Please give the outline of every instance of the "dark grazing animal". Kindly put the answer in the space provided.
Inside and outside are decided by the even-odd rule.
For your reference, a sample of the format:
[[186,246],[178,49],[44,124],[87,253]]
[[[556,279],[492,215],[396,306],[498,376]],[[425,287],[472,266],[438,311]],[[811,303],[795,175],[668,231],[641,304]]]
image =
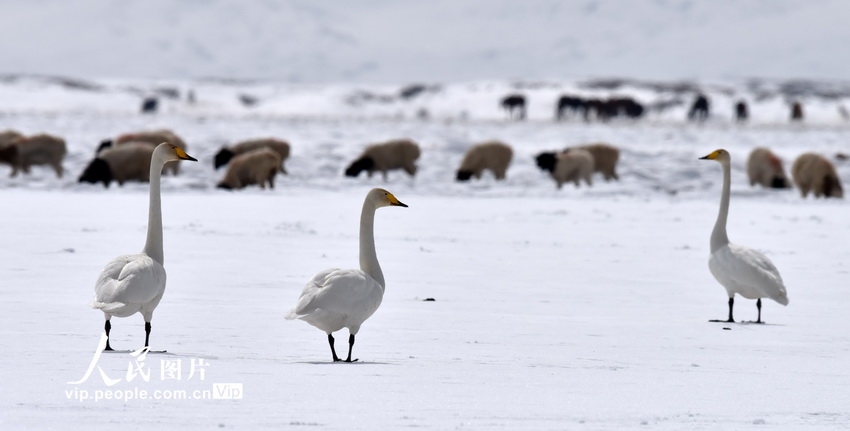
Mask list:
[[692,121],[703,121],[707,120],[710,114],[710,104],[708,99],[706,95],[701,93],[697,95],[697,96],[690,109],[688,113],[688,119]]
[[157,97],[146,97],[143,101],[141,107],[141,113],[151,114],[157,112],[159,103]]
[[794,101],[791,107],[791,121],[802,121],[804,118],[803,108],[800,102]]
[[583,99],[579,97],[567,95],[563,95],[559,97],[556,108],[556,120],[560,121],[570,116],[578,116],[585,117],[587,106],[587,102]]
[[745,101],[741,100],[736,103],[735,108],[735,114],[737,122],[747,122],[749,115],[748,111],[748,107]]
[[501,99],[500,106],[507,111],[509,119],[524,120],[526,117],[526,97],[520,94],[511,94]]

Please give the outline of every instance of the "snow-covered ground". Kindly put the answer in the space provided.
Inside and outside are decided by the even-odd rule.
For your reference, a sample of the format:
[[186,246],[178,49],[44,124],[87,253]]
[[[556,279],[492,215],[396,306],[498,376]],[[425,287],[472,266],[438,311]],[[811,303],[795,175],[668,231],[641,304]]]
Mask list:
[[[844,429],[850,421],[848,307],[850,208],[844,200],[803,200],[795,190],[772,191],[749,187],[745,173],[746,155],[756,146],[770,146],[787,164],[806,150],[832,156],[847,149],[848,130],[834,111],[843,99],[810,99],[811,115],[803,125],[789,125],[780,97],[757,103],[752,124],[733,125],[723,92],[712,93],[720,114],[704,125],[685,124],[683,106],[634,122],[552,123],[548,100],[572,84],[539,93],[528,122],[507,122],[495,103],[513,84],[481,82],[449,85],[415,105],[350,102],[355,86],[283,87],[185,83],[197,88],[199,103],[166,102],[163,114],[136,115],[137,98],[128,86],[152,88],[149,82],[106,82],[102,91],[74,90],[32,79],[0,85],[0,128],[59,134],[68,140],[67,176],[60,180],[47,168],[35,168],[33,175],[6,179],[8,168],[0,165],[0,193],[3,203],[0,256],[0,344],[0,426],[4,429],[224,428],[426,429]],[[152,348],[169,352],[148,354],[143,362],[125,353],[105,354],[97,362],[107,377],[120,382],[108,387],[97,368],[83,384],[77,384],[90,365],[102,330],[102,314],[88,307],[97,273],[112,256],[141,250],[146,227],[147,187],[143,183],[105,188],[75,182],[100,140],[123,132],[168,126],[182,136],[199,163],[185,163],[180,177],[165,177],[162,185],[168,291],[153,317]],[[282,319],[309,277],[323,268],[356,266],[358,217],[363,196],[373,186],[385,187],[411,207],[379,209],[376,224],[378,253],[388,284],[383,304],[358,334],[354,364],[332,364],[324,334],[303,322]],[[726,293],[707,271],[708,240],[717,212],[722,176],[718,164],[696,159],[721,146],[731,151],[733,181],[729,233],[732,241],[763,250],[779,268],[789,290],[788,308],[767,300],[762,313],[767,325],[707,323],[726,314]],[[279,136],[292,142],[293,153],[275,191],[224,192],[213,187],[223,173],[212,170],[212,156],[225,143],[260,136]],[[533,165],[536,152],[602,140],[621,147],[620,181],[560,190]],[[342,171],[366,143],[407,136],[421,143],[423,152],[415,180],[395,171],[388,180],[342,177]],[[515,158],[504,183],[488,177],[469,184],[454,183],[453,174],[466,148],[477,140],[499,138],[514,146]],[[113,319],[113,347],[138,349],[145,341],[142,318]],[[93,399],[117,390],[138,397],[206,395],[241,384],[241,399]],[[239,106],[234,95],[251,90],[269,101],[252,109]],[[755,319],[754,301],[737,300],[736,319]],[[647,103],[667,96],[626,89]],[[850,179],[850,164],[835,160],[842,179]],[[429,120],[415,120],[413,113],[424,107],[432,114]],[[370,93],[394,93],[398,88],[365,87]],[[340,332],[336,344],[344,352],[346,335]]]

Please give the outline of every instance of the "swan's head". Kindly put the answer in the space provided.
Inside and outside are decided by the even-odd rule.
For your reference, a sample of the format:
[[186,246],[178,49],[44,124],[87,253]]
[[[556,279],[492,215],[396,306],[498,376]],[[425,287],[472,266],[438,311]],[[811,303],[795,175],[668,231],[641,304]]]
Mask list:
[[163,142],[156,147],[153,157],[158,158],[164,162],[162,163],[173,161],[183,160],[196,161],[198,160],[190,156],[181,148],[169,143]]
[[393,194],[388,191],[380,188],[376,188],[371,190],[367,196],[367,200],[373,203],[377,209],[378,208],[388,206],[394,206],[407,207],[409,206],[399,201]]
[[724,149],[719,149],[699,159],[706,160],[713,160],[717,161],[721,163],[728,164],[731,160],[729,152]]

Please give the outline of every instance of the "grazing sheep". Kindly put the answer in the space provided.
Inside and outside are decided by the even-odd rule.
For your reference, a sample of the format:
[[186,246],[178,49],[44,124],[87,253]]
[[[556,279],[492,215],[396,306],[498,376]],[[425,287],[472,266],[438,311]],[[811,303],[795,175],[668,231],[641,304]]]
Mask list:
[[[618,181],[619,178],[616,172],[616,166],[618,162],[620,153],[619,149],[611,145],[603,143],[595,143],[577,147],[575,148],[587,151],[593,156],[594,162],[594,172],[600,172],[606,181],[613,179]],[[571,150],[566,148],[565,152]]]
[[[26,174],[30,174],[30,167],[36,165],[48,165],[52,167],[60,179],[63,175],[62,162],[67,152],[65,141],[62,138],[46,134],[41,134],[28,137],[18,137],[0,149],[0,161],[11,165],[12,169],[10,176],[15,177],[20,169]],[[16,132],[10,132],[6,137],[13,136]]]
[[789,188],[790,184],[784,171],[781,159],[766,148],[760,147],[754,149],[749,156],[747,164],[747,170],[751,187],[758,184],[764,187],[777,188]]
[[215,156],[214,161],[215,170],[228,163],[234,156],[248,152],[260,148],[269,148],[278,153],[282,161],[279,169],[282,174],[287,174],[283,163],[289,157],[290,149],[290,145],[285,141],[272,138],[267,138],[263,139],[255,139],[241,142],[229,147],[222,148]]
[[832,163],[825,158],[817,154],[811,153],[805,153],[797,158],[792,166],[792,172],[793,180],[800,190],[802,197],[806,198],[809,192],[813,190],[815,197],[828,197],[843,198],[843,191],[840,179]]
[[[564,183],[572,181],[579,188],[581,178],[585,181],[588,186],[592,186],[592,174],[594,170],[594,162],[593,155],[586,150],[575,148],[567,152],[563,152],[555,155],[555,164],[551,176],[556,182],[558,189],[560,189]],[[538,165],[541,163],[538,158]]]
[[[572,148],[589,152],[594,157],[593,172],[600,172],[606,181],[613,179],[618,180],[619,178],[616,172],[616,166],[619,160],[619,149],[611,145],[603,143],[593,143]],[[556,165],[558,153],[552,152],[544,152],[536,155],[536,161],[539,169],[553,173]],[[567,148],[561,152],[566,153],[571,152],[571,148]]]
[[[115,145],[123,144],[127,142],[146,142],[153,147],[155,147],[164,142],[172,144],[184,150],[188,150],[185,142],[171,130],[165,129],[159,129],[161,130],[145,131],[125,134],[117,137],[114,141]],[[164,166],[163,172],[170,172],[174,175],[178,175],[180,163],[169,163]]]
[[490,141],[478,144],[472,147],[467,151],[457,172],[456,177],[457,181],[468,181],[472,176],[479,180],[484,170],[490,170],[495,176],[497,180],[503,180],[512,158],[513,152],[510,146],[498,141]]
[[351,177],[356,177],[364,170],[368,172],[370,178],[375,171],[380,171],[385,182],[387,179],[387,171],[395,169],[403,169],[411,176],[415,175],[417,168],[414,162],[420,157],[420,148],[415,142],[405,139],[400,140],[395,140],[380,144],[375,144],[368,146],[360,156],[353,162],[349,166],[345,171],[345,175]]
[[104,149],[97,154],[96,158],[91,161],[79,178],[79,182],[86,182],[93,183],[102,182],[107,188],[114,179],[121,185],[126,181],[133,180],[144,182],[149,181],[151,159],[155,147],[146,142],[126,142],[121,145]]
[[217,187],[230,190],[233,189],[240,189],[255,184],[259,185],[261,189],[265,189],[266,182],[272,190],[274,187],[274,178],[282,162],[281,156],[275,151],[267,147],[263,147],[240,154],[233,158],[223,179],[218,183]]

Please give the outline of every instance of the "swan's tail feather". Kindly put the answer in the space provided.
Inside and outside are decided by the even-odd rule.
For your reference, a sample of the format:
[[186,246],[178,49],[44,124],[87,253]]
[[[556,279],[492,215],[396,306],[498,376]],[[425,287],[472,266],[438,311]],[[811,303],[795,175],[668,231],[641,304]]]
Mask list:
[[103,302],[93,301],[90,305],[92,308],[101,310],[107,313],[111,312],[116,311],[126,306],[127,304],[119,302],[105,303]]
[[297,311],[293,308],[284,314],[284,318],[287,320],[293,320],[299,318],[297,317],[301,317],[295,312]]

